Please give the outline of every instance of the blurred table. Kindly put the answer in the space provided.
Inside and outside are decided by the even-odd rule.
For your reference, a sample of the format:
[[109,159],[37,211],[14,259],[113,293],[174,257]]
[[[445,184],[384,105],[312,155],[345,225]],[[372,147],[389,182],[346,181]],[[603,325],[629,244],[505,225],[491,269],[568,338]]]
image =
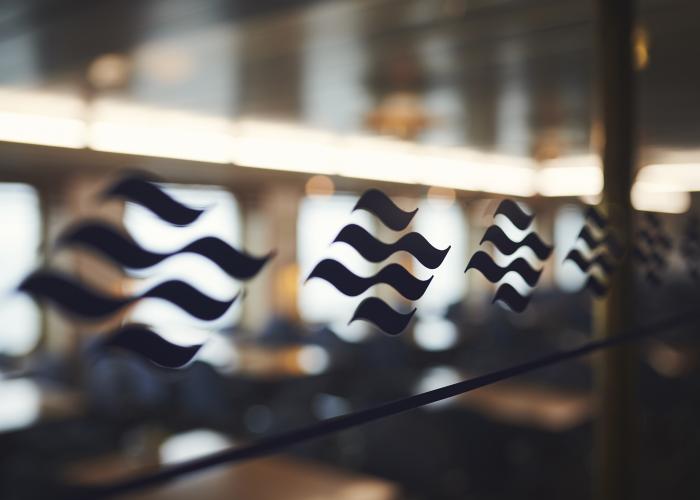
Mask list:
[[502,382],[461,395],[457,399],[459,405],[489,417],[506,423],[531,427],[555,432],[571,429],[591,419],[594,409],[592,394],[538,386],[530,383],[510,382]]
[[[260,459],[234,466],[222,466],[189,475],[158,488],[118,498],[133,500],[177,500],[181,499],[214,500],[232,499],[253,500],[392,500],[400,498],[398,485],[381,479],[353,473],[287,456]],[[84,484],[98,483],[138,472],[128,460],[115,456],[71,465],[68,469],[68,476],[73,483]]]

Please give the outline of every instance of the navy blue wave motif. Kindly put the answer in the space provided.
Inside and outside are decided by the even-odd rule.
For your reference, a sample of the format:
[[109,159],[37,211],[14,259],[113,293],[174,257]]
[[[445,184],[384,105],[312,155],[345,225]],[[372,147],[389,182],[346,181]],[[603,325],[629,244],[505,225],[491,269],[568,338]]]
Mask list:
[[614,272],[615,267],[608,256],[604,253],[600,253],[596,254],[590,259],[585,256],[578,249],[574,248],[569,252],[565,258],[565,260],[570,260],[576,264],[582,272],[586,273],[595,266],[598,266],[607,276]]
[[492,225],[488,228],[481,240],[480,245],[486,241],[490,242],[502,253],[506,255],[511,255],[517,251],[520,247],[527,247],[531,249],[540,260],[544,260],[548,258],[553,250],[552,246],[545,244],[536,233],[532,232],[525,236],[521,241],[517,242],[512,241],[499,226]]
[[685,261],[691,279],[696,282],[700,282],[700,222],[696,216],[693,215],[688,218],[682,234],[682,239],[680,245],[680,252]]
[[405,229],[414,217],[417,211],[417,208],[411,212],[406,212],[401,209],[384,193],[377,189],[371,189],[364,192],[353,209],[353,211],[362,210],[369,212],[378,218],[384,225],[393,230],[398,231]]
[[342,229],[333,241],[346,243],[356,250],[362,257],[371,262],[377,263],[386,259],[396,252],[405,251],[414,257],[424,266],[430,269],[435,269],[441,265],[451,247],[441,250],[434,247],[419,233],[412,232],[401,237],[398,241],[388,244],[379,240],[366,230],[357,224],[349,224]]
[[426,280],[421,280],[415,277],[402,267],[394,263],[387,265],[374,275],[370,277],[361,277],[355,274],[338,261],[331,259],[324,259],[317,264],[308,276],[307,281],[313,278],[319,278],[328,282],[345,295],[352,296],[360,295],[376,284],[384,283],[390,286],[409,300],[417,300],[422,297],[431,281],[432,277]]
[[141,174],[131,174],[123,177],[106,189],[101,195],[103,199],[120,198],[145,207],[161,219],[173,225],[180,226],[186,226],[192,224],[203,214],[205,210],[191,208],[175,200],[156,184]]
[[584,286],[587,289],[596,296],[600,298],[606,295],[609,288],[608,283],[602,281],[602,280],[591,274],[588,277]]
[[374,297],[369,297],[360,302],[351,319],[350,323],[357,320],[364,320],[370,322],[378,327],[387,334],[394,335],[400,334],[407,326],[416,311],[415,307],[410,313],[405,314],[396,311],[382,300]]
[[525,259],[521,258],[517,258],[511,262],[505,267],[501,267],[497,265],[490,255],[483,251],[479,250],[471,257],[465,272],[471,269],[475,269],[483,274],[490,282],[494,283],[500,281],[508,272],[514,272],[522,277],[529,286],[534,287],[538,281],[542,271],[533,269]]
[[608,225],[608,219],[595,207],[589,206],[585,213],[585,219],[589,221],[593,225],[600,230],[606,229]]
[[[323,259],[311,271],[306,281],[316,278],[325,280],[342,293],[349,296],[358,296],[377,284],[384,283],[390,286],[408,300],[417,300],[424,295],[433,277],[423,280],[417,278],[399,264],[392,263],[379,270],[375,275],[368,277],[357,276],[338,261],[331,259]],[[352,247],[367,261],[377,263],[385,260],[395,253],[402,251],[411,255],[426,268],[435,269],[441,265],[450,249],[439,249],[430,244],[426,238],[415,232],[405,234],[393,243],[385,243],[357,224],[349,224],[342,228],[332,243],[345,243]],[[370,189],[362,194],[353,209],[366,211],[374,215],[387,227],[395,231],[401,231],[407,228],[418,210],[408,212],[401,209],[384,193],[376,189]],[[394,310],[390,305],[378,298],[370,297],[360,302],[350,321],[361,320],[370,322],[388,334],[397,335],[406,328],[415,312],[415,308],[410,314],[403,314]]]
[[591,206],[585,212],[584,224],[577,237],[577,241],[582,240],[587,247],[587,251],[573,248],[568,252],[564,260],[573,262],[581,271],[588,276],[582,288],[588,290],[597,297],[602,297],[607,293],[611,277],[624,254],[624,250],[618,238],[609,228],[609,222],[606,216],[596,208]]
[[513,225],[519,229],[524,230],[528,228],[534,219],[534,215],[529,215],[523,211],[517,203],[510,199],[506,199],[501,201],[496,210],[494,216],[500,214],[505,216]]
[[508,306],[508,308],[515,312],[523,312],[531,300],[531,295],[522,295],[513,287],[509,283],[504,283],[498,287],[494,296],[492,303],[499,301]]
[[[488,280],[492,283],[501,282],[505,275],[512,272],[518,275],[532,288],[536,286],[542,273],[542,269],[535,269],[521,256],[513,260],[505,267],[499,266],[489,254],[480,250],[472,255],[465,269],[465,273],[471,269],[477,270]],[[524,246],[530,248],[540,261],[544,262],[551,254],[553,249],[551,245],[547,245],[535,232],[531,231],[519,241],[513,241],[503,230],[500,226],[494,224],[488,227],[479,244],[489,242],[504,255],[512,255],[520,248]],[[522,295],[510,283],[499,283],[492,303],[501,302],[514,312],[523,312],[531,300],[531,294]],[[494,214],[494,218],[498,215],[502,215],[520,230],[527,230],[531,225],[534,219],[534,215],[529,215],[513,200],[506,199],[500,202]]]
[[122,327],[106,336],[101,345],[108,348],[119,348],[141,356],[159,366],[172,369],[183,368],[191,362],[204,345],[200,343],[191,345],[181,346],[168,341],[143,324],[130,324]]
[[272,254],[262,257],[255,257],[237,250],[219,238],[213,237],[204,237],[196,240],[175,251],[167,253],[159,253],[148,251],[140,246],[128,236],[99,221],[87,221],[70,229],[59,237],[57,247],[76,246],[83,247],[106,257],[119,266],[134,269],[144,269],[155,265],[170,257],[183,253],[192,253],[197,254],[211,261],[229,275],[239,280],[248,280],[255,276],[273,255]]
[[615,258],[620,259],[623,255],[624,251],[621,244],[615,234],[606,230],[601,238],[596,238],[590,228],[585,224],[579,233],[578,238],[584,241],[590,250],[594,251],[600,247],[603,246],[606,252],[612,254]]
[[665,271],[668,265],[667,257],[672,249],[673,245],[670,238],[666,232],[661,221],[656,214],[650,213],[644,213],[640,222],[638,230],[636,234],[636,242],[632,254],[635,260],[639,263],[639,267],[643,276],[649,284],[656,287],[663,283],[662,275]]
[[147,298],[157,298],[169,302],[195,317],[202,320],[214,320],[222,316],[236,300],[237,296],[225,302],[211,298],[185,282],[174,280],[163,282],[136,296],[124,298],[113,297],[87,287],[68,276],[55,272],[46,270],[33,273],[19,285],[19,290],[27,293],[38,299],[45,299],[67,313],[86,319],[96,320],[104,318],[140,300]]

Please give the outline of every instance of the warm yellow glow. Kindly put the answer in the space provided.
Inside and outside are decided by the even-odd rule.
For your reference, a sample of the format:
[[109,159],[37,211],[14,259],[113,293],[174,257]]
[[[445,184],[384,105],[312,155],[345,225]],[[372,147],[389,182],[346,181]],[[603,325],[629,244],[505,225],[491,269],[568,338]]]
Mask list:
[[333,194],[335,190],[335,186],[331,178],[323,175],[314,175],[307,180],[305,187],[306,196],[329,196]]
[[635,61],[635,68],[638,70],[643,70],[649,65],[649,38],[648,31],[643,27],[640,26],[635,29],[634,34],[633,41]]
[[598,158],[594,156],[582,156],[546,161],[537,174],[537,191],[544,196],[594,196],[601,192],[603,187],[603,176]]
[[[546,161],[538,171],[533,161],[527,158],[482,153],[459,147],[438,147],[384,138],[340,135],[283,123],[247,120],[234,123],[222,118],[148,107],[133,103],[103,99],[94,103],[90,114],[91,122],[86,121],[87,111],[85,103],[77,97],[41,91],[0,89],[0,141],[78,148],[89,147],[98,151],[218,163],[233,163],[239,166],[422,185],[449,190],[461,190],[527,197],[539,193],[545,196],[569,196],[590,197],[599,195],[604,184],[599,158],[588,155]],[[687,210],[690,191],[700,191],[700,163],[649,164],[640,170],[632,197],[639,210],[655,210],[678,213]],[[307,187],[312,190],[319,179],[328,184],[328,177],[318,177]]]
[[85,125],[83,119],[85,109],[81,100],[75,97],[39,91],[0,89],[0,141],[73,148],[83,148],[85,144]]
[[92,85],[99,89],[115,88],[125,85],[128,79],[131,68],[131,62],[129,58],[122,54],[103,54],[94,60],[90,65],[87,72],[87,78]]
[[690,194],[686,191],[673,192],[671,191],[660,191],[656,185],[637,181],[633,187],[631,195],[632,204],[636,210],[666,213],[684,213],[689,209],[691,202]]
[[180,159],[217,163],[228,163],[231,140],[229,123],[224,119],[202,116],[190,113],[156,109],[114,101],[95,102],[93,113],[94,120],[89,129],[89,146],[94,150],[128,154]]
[[335,135],[292,125],[268,123],[259,121],[246,121],[236,125],[232,145],[232,162],[241,166],[299,172],[304,172],[409,184],[417,184],[463,190],[478,191],[510,195],[529,196],[534,194],[532,161],[522,158],[481,154],[462,148],[437,148],[399,140],[372,137]]

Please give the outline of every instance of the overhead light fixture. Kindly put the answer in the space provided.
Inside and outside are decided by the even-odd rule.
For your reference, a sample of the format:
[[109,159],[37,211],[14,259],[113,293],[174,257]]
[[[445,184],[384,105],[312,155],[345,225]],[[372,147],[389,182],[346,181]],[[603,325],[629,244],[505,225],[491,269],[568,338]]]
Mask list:
[[0,141],[70,148],[85,148],[85,132],[86,128],[84,120],[85,108],[84,103],[78,97],[42,91],[11,89],[0,89]]
[[93,121],[89,128],[89,148],[99,151],[216,163],[228,163],[230,159],[230,149],[231,139],[229,122],[224,119],[198,115],[193,113],[180,112],[150,108],[135,104],[104,100],[95,102],[93,110]]
[[640,171],[637,177],[638,182],[642,182],[647,185],[647,189],[653,189],[660,192],[700,191],[700,163],[670,163],[668,164],[651,164],[643,167]]
[[232,138],[230,142],[230,160],[240,166],[286,171],[312,173],[332,175],[336,174],[332,134],[291,125],[245,120],[234,125]]
[[598,157],[589,155],[561,158],[546,161],[537,173],[537,189],[540,194],[550,197],[573,196],[595,196],[603,190],[603,174]]
[[634,184],[631,195],[632,204],[636,210],[643,211],[678,214],[687,212],[690,207],[691,203],[691,198],[689,192],[685,191],[680,191],[672,192],[659,190],[656,185],[638,181]]

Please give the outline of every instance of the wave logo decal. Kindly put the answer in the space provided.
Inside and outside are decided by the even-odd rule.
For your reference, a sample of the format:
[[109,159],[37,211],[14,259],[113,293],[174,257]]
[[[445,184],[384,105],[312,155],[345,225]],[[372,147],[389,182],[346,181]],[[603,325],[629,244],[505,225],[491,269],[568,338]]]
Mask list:
[[[164,281],[137,295],[126,297],[111,296],[87,286],[68,275],[49,269],[42,269],[31,274],[20,284],[19,289],[39,299],[48,301],[68,315],[84,320],[103,320],[143,299],[155,298],[169,302],[197,319],[211,321],[222,317],[238,298],[239,294],[227,300],[214,299],[191,285],[180,280]],[[169,253],[157,253],[144,249],[128,235],[99,220],[87,220],[70,227],[57,238],[56,249],[83,248],[113,263],[123,271],[148,268],[180,253],[195,253],[211,261],[232,278],[239,280],[248,280],[256,276],[274,254],[258,257],[239,251],[221,239],[210,236],[201,238]],[[189,207],[175,200],[153,181],[139,174],[132,174],[121,178],[101,194],[102,199],[118,198],[144,206],[164,222],[180,227],[192,225],[206,211]],[[115,332],[110,333],[103,342],[103,346],[118,347],[138,354],[161,366],[180,369],[191,361],[203,345],[180,346],[164,339],[145,325],[127,324]]]
[[[512,272],[520,276],[530,288],[535,288],[543,269],[535,269],[523,257],[517,257],[504,267],[499,266],[488,253],[479,249],[468,262],[465,273],[470,269],[475,269],[485,276],[492,284],[501,281],[508,273]],[[486,231],[479,244],[489,242],[500,252],[507,256],[513,255],[517,250],[523,247],[528,247],[542,264],[550,255],[553,249],[551,245],[545,244],[533,230],[519,241],[513,241],[499,225],[493,224]],[[494,218],[498,215],[502,215],[518,229],[523,231],[528,229],[532,224],[535,215],[526,214],[513,200],[505,199],[499,204],[494,214]],[[510,284],[503,282],[498,287],[492,302],[500,301],[513,311],[518,312],[524,311],[531,298],[531,294],[523,295]]]
[[686,262],[691,279],[696,282],[700,282],[700,221],[696,216],[692,215],[688,219],[684,229],[680,246],[680,251]]
[[584,225],[579,233],[574,246],[581,242],[585,249],[574,247],[566,256],[564,261],[571,261],[584,273],[588,275],[584,287],[591,291],[595,296],[602,297],[608,292],[610,279],[623,255],[623,249],[618,239],[608,226],[608,219],[593,207],[589,207],[586,212]]
[[[325,280],[346,296],[358,296],[376,284],[384,283],[390,286],[407,299],[413,301],[423,297],[433,277],[425,280],[418,279],[402,266],[394,263],[383,266],[374,276],[364,277],[356,275],[341,263],[333,259],[323,259],[313,268],[306,281],[315,278]],[[451,248],[442,249],[434,248],[420,233],[410,232],[391,243],[381,242],[361,226],[354,224],[349,224],[342,228],[332,243],[344,243],[350,246],[369,262],[380,263],[395,253],[402,251],[408,253],[428,269],[437,269],[442,263]],[[397,335],[405,329],[415,313],[416,309],[404,314],[397,311],[381,299],[374,297],[368,297],[361,301],[355,310],[349,322],[362,320],[370,322],[388,334]],[[395,231],[401,231],[407,228],[418,210],[407,212],[402,210],[382,191],[372,189],[367,191],[360,197],[352,211],[363,210],[375,216],[387,227]]]
[[662,280],[661,276],[668,264],[667,258],[673,246],[670,238],[665,231],[661,221],[656,214],[650,213],[644,213],[640,227],[636,235],[636,243],[633,251],[633,255],[635,259],[640,265],[645,278],[650,285],[654,286],[658,286],[662,284]]

